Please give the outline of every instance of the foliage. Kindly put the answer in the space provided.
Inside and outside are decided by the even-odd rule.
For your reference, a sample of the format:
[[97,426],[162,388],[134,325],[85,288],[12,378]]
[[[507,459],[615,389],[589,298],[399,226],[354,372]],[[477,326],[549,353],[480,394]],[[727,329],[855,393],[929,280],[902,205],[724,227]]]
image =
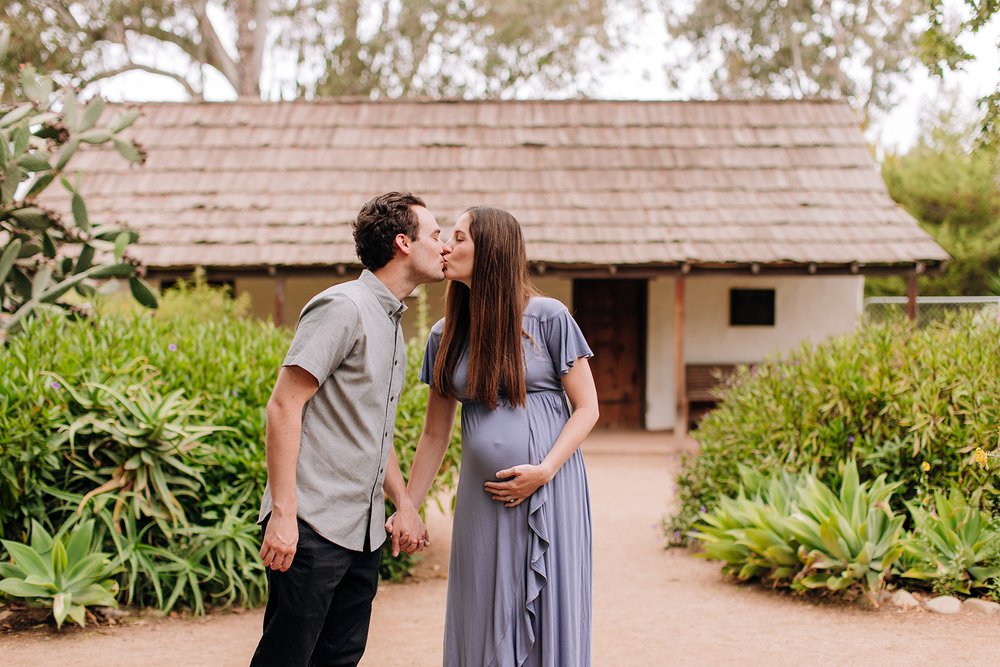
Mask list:
[[[764,0],[734,3],[723,0],[697,0],[692,3],[680,3],[660,1],[671,36],[691,44],[694,59],[707,64],[714,73],[710,84],[715,94],[727,97],[754,97],[765,95],[786,98],[820,97],[846,99],[862,114],[865,126],[874,110],[886,111],[893,103],[895,86],[914,66],[913,51],[920,31],[915,21],[921,8],[916,4],[883,0],[862,5],[855,3],[777,3]],[[689,70],[690,62],[676,62],[675,71],[681,75]]]
[[[917,289],[923,294],[979,296],[990,292],[992,280],[1000,270],[1000,184],[995,177],[1000,160],[1000,146],[966,145],[971,134],[969,130],[954,126],[946,119],[940,119],[927,128],[919,144],[904,155],[887,154],[882,164],[882,174],[892,197],[923,226],[953,258],[941,275],[920,278]],[[869,292],[905,294],[905,286],[900,278],[868,281]]]
[[[973,58],[959,43],[960,37],[965,34],[974,34],[990,23],[1000,9],[1000,4],[995,0],[965,0],[966,16],[955,25],[955,21],[949,20],[948,13],[949,9],[944,0],[927,0],[929,24],[919,43],[921,59],[935,76],[943,76],[945,71],[960,69],[963,63]],[[1000,87],[979,100],[979,105],[983,112],[983,118],[979,134],[980,144],[1000,147]],[[1000,50],[1000,41],[996,46]]]
[[[68,309],[72,304],[65,296],[71,289],[86,297],[93,295],[95,279],[114,277],[128,278],[133,295],[142,304],[155,308],[157,298],[137,274],[138,263],[124,254],[128,245],[136,239],[135,234],[112,224],[99,224],[89,220],[78,177],[75,185],[66,178],[69,162],[83,144],[112,144],[129,162],[142,162],[145,158],[136,143],[119,137],[121,132],[133,123],[139,112],[124,108],[103,125],[104,100],[98,96],[85,106],[70,88],[55,94],[51,79],[28,67],[20,70],[19,87],[10,93],[11,104],[0,104],[0,306],[0,342],[26,316],[40,310]],[[60,214],[43,206],[37,200],[57,178],[68,192],[68,208],[72,209],[73,226],[64,223]],[[4,34],[0,24],[0,55],[2,59]]]
[[723,497],[717,509],[702,515],[691,536],[705,543],[704,557],[725,560],[724,570],[742,579],[767,578],[776,586],[788,586],[795,590],[820,589],[839,591],[859,588],[874,601],[903,548],[901,540],[903,517],[894,515],[888,503],[897,485],[886,483],[884,474],[870,482],[860,482],[855,461],[844,463],[840,490],[836,493],[811,473],[781,474],[750,484],[757,489],[749,497],[743,487],[735,498]]
[[906,544],[906,555],[903,561],[907,566],[901,577],[931,582],[935,591],[941,593],[956,591],[968,596],[985,591],[995,595],[1000,592],[1000,528],[989,513],[969,504],[961,494],[953,491],[949,494],[939,492],[934,494],[933,503],[930,509],[915,503],[906,504],[914,521],[914,532]]
[[[126,603],[168,609],[178,605],[201,611],[205,604],[258,604],[265,589],[256,515],[266,477],[264,457],[264,408],[290,338],[289,331],[238,316],[239,305],[220,300],[219,291],[197,283],[165,296],[166,311],[154,315],[115,303],[89,320],[34,319],[0,351],[4,372],[0,382],[0,520],[5,536],[22,533],[33,518],[46,526],[80,510],[94,513],[106,529],[106,545],[120,569],[122,598]],[[185,315],[183,301],[189,301],[195,316]],[[206,304],[224,304],[213,312]]]
[[[208,606],[259,605],[266,595],[266,582],[259,556],[260,530],[256,519],[265,482],[265,409],[292,332],[241,316],[247,303],[228,298],[225,291],[206,286],[202,275],[162,296],[163,309],[149,313],[126,300],[99,301],[97,316],[85,319],[39,317],[28,321],[0,352],[0,487],[0,526],[5,536],[25,535],[34,520],[44,527],[55,526],[80,512],[103,526],[103,548],[111,553],[122,603],[168,610],[182,606],[201,614]],[[407,473],[423,419],[426,390],[415,380],[423,352],[414,340],[409,346],[406,393],[401,397],[396,446]],[[401,578],[412,568],[413,559],[384,559],[383,574]],[[457,452],[449,451],[438,493],[454,483]]]
[[204,483],[196,467],[199,453],[206,454],[201,440],[221,427],[191,424],[205,414],[197,409],[198,399],[186,399],[181,388],[165,394],[149,388],[150,378],[132,385],[116,377],[113,385],[90,381],[75,390],[65,379],[53,374],[68,394],[70,414],[53,443],[57,446],[68,443],[75,479],[100,484],[84,495],[83,504],[92,496],[113,491],[117,498],[114,515],[119,515],[124,503],[131,499],[133,514],[137,517],[147,516],[174,523],[186,523],[185,511],[177,498],[181,493],[195,498]]
[[1000,350],[995,343],[1000,330],[996,324],[966,315],[913,330],[902,323],[871,326],[818,345],[805,344],[782,359],[773,359],[750,370],[743,367],[722,391],[722,404],[703,419],[695,435],[701,447],[696,459],[687,459],[677,481],[678,511],[668,522],[668,528],[679,542],[703,508],[713,509],[721,497],[734,495],[739,487],[739,464],[763,470],[814,471],[818,479],[831,487],[840,484],[839,462],[847,457],[856,459],[862,480],[886,474],[889,483],[899,483],[898,495],[905,500],[923,501],[935,490],[956,486],[967,496],[982,488],[979,500],[987,511],[997,505],[997,489],[989,470],[972,464],[975,448],[993,449],[1000,420]]
[[51,608],[58,628],[68,617],[81,626],[85,626],[85,607],[90,606],[118,606],[115,600],[116,584],[113,578],[113,568],[105,553],[98,552],[100,540],[94,541],[94,519],[88,519],[71,526],[74,521],[72,516],[53,537],[36,521],[32,522],[30,545],[3,539],[2,544],[13,560],[9,563],[0,563],[0,573],[4,578],[0,583],[0,591],[10,596],[24,598]]
[[[400,468],[404,478],[408,480],[416,448],[423,428],[429,388],[417,379],[423,362],[424,348],[429,331],[427,316],[428,307],[426,293],[422,292],[418,300],[418,335],[407,343],[407,365],[403,391],[398,402],[394,436],[395,447]],[[456,419],[451,441],[435,480],[433,499],[441,509],[442,498],[450,495],[456,486],[460,464],[461,436],[460,421]],[[398,581],[407,575],[415,563],[416,557],[402,554],[394,559],[388,545],[383,550],[380,570],[383,578]],[[387,498],[386,517],[390,516],[394,509],[391,502]],[[425,515],[422,507],[421,516]]]
[[741,580],[759,579],[800,591],[817,588],[835,591],[863,590],[877,605],[878,593],[886,584],[927,586],[937,594],[1000,597],[1000,524],[990,513],[980,509],[974,495],[970,500],[956,490],[934,493],[932,501],[904,503],[913,531],[903,531],[904,514],[893,513],[893,491],[900,483],[887,483],[885,473],[870,482],[859,482],[858,470],[853,461],[845,463],[839,493],[835,493],[810,472],[779,472],[767,475],[741,468],[742,483],[736,495],[721,498],[717,507],[701,515],[690,534],[703,548],[699,556],[724,561],[723,570]]
[[[79,0],[69,5],[10,0],[0,12],[0,19],[13,27],[11,52],[0,71],[12,72],[20,62],[42,64],[65,73],[78,88],[130,71],[141,71],[173,80],[196,100],[204,94],[203,68],[210,68],[227,80],[239,97],[280,96],[497,96],[511,93],[527,81],[573,93],[575,83],[587,70],[592,55],[601,56],[616,46],[619,40],[607,17],[615,6],[643,7],[637,0],[544,0],[528,3],[512,0],[473,0],[457,3],[444,0],[314,0],[298,3],[276,0],[195,1],[155,0]],[[277,79],[271,91],[261,91],[260,82],[265,56],[292,66],[291,79]],[[173,68],[148,55],[168,50],[177,57]]]

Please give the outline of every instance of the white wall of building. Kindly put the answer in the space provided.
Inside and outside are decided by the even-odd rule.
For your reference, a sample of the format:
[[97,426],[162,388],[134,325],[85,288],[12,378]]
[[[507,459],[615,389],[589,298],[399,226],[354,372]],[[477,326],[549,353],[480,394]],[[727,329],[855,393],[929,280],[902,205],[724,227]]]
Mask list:
[[[687,276],[685,290],[684,354],[686,363],[736,363],[760,361],[772,355],[788,352],[804,341],[820,342],[832,336],[849,332],[856,328],[863,312],[863,276],[720,276]],[[649,282],[647,348],[647,391],[646,424],[649,430],[674,428],[676,415],[674,385],[674,278],[658,278]],[[775,326],[729,326],[729,289],[775,289]]]
[[671,278],[656,278],[649,281],[647,295],[648,306],[647,327],[646,374],[646,399],[645,422],[647,430],[664,430],[673,428],[676,420],[675,376],[674,363],[674,336],[675,280]]

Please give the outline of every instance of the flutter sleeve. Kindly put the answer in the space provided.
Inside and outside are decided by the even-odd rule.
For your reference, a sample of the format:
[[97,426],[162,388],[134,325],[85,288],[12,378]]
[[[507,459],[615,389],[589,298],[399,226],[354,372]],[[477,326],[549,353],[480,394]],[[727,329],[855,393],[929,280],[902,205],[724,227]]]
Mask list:
[[549,317],[543,325],[542,329],[554,370],[561,376],[567,374],[577,359],[582,358],[590,358],[594,356],[579,326],[566,308],[562,307],[558,312]]
[[432,385],[433,370],[443,330],[443,319],[433,326],[428,336],[424,354],[423,361],[418,377],[420,381],[428,385]]

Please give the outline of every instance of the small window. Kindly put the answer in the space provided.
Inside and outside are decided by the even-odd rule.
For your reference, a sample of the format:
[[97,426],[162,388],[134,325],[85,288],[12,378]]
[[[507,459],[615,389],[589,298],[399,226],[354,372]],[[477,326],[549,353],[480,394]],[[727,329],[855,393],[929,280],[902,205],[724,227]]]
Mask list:
[[775,326],[775,289],[730,289],[730,326]]

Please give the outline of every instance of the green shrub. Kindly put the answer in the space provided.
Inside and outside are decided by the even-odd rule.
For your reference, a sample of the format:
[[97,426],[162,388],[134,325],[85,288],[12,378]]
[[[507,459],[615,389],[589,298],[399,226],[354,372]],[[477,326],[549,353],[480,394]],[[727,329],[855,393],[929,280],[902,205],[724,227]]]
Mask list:
[[85,626],[85,607],[90,606],[117,606],[114,595],[117,586],[112,576],[114,569],[106,554],[99,552],[99,542],[94,544],[94,519],[87,519],[72,526],[75,517],[71,517],[53,538],[38,522],[32,521],[30,544],[2,540],[3,546],[11,556],[11,563],[0,563],[0,591],[14,597],[25,598],[34,603],[50,607],[58,628],[68,617],[81,626]]
[[950,494],[935,493],[932,507],[928,509],[914,503],[906,504],[914,521],[913,534],[907,542],[903,563],[905,569],[900,576],[930,583],[934,591],[942,594],[957,592],[965,595],[982,594],[997,595],[1000,591],[1000,528],[989,513],[970,505],[962,495],[954,491]]
[[884,474],[889,483],[898,484],[897,495],[906,500],[922,502],[936,491],[954,486],[970,498],[975,493],[986,511],[997,506],[997,490],[990,470],[971,464],[975,448],[994,449],[1000,417],[1000,326],[968,315],[914,330],[902,324],[870,326],[819,345],[804,345],[781,359],[768,361],[751,370],[742,368],[723,391],[721,405],[703,419],[695,436],[700,446],[696,458],[686,460],[677,482],[678,510],[665,525],[676,544],[692,526],[702,508],[715,509],[721,497],[735,495],[739,487],[739,465],[763,470],[814,471],[820,481],[834,488],[840,484],[839,461],[855,458],[862,481]]
[[[159,313],[142,312],[125,301],[101,303],[98,315],[91,318],[39,317],[24,322],[24,327],[0,351],[0,485],[0,526],[5,537],[23,540],[33,522],[52,529],[77,512],[92,513],[104,528],[104,548],[110,551],[119,575],[121,601],[168,610],[179,605],[200,612],[208,605],[259,605],[267,590],[258,554],[260,533],[256,518],[267,474],[264,450],[266,404],[291,338],[291,331],[244,317],[247,303],[228,298],[224,290],[212,289],[197,280],[163,296]],[[415,380],[422,357],[422,343],[410,342],[406,392],[401,398],[396,444],[402,468],[407,475],[423,420],[427,389]],[[456,480],[457,449],[450,450],[437,491],[448,491]],[[383,575],[401,577],[412,567],[413,559],[385,560]]]
[[832,591],[861,590],[873,600],[883,587],[893,565],[903,552],[902,531],[903,516],[894,515],[889,502],[897,484],[888,484],[883,474],[871,482],[860,482],[856,465],[850,460],[843,467],[843,479],[838,492],[832,490],[811,473],[780,473],[764,480],[750,483],[751,496],[743,486],[735,497],[721,497],[717,509],[702,515],[691,535],[704,544],[703,556],[725,561],[724,570],[740,579],[766,578],[777,586],[787,586],[794,590],[823,589]]
[[[90,460],[84,451],[74,458],[66,436],[71,426],[83,418],[79,403],[70,391],[87,386],[106,411],[128,410],[126,406],[95,387],[142,387],[162,409],[167,397],[181,390],[186,400],[199,400],[197,419],[185,417],[181,420],[199,430],[211,425],[213,432],[200,435],[201,451],[193,471],[201,476],[207,489],[238,487],[249,492],[247,504],[258,502],[265,482],[264,441],[265,406],[291,336],[289,332],[268,324],[221,313],[216,320],[201,321],[181,316],[136,315],[105,315],[83,320],[40,318],[26,322],[24,330],[0,349],[0,362],[6,370],[0,377],[0,521],[5,536],[24,534],[32,517],[46,524],[52,488],[84,496],[108,480],[99,471],[110,466],[108,459],[92,461],[90,481],[83,478],[79,466]],[[204,509],[202,500],[190,496],[180,499],[185,516]]]
[[[417,379],[422,365],[426,340],[428,332],[426,299],[423,295],[418,302],[418,336],[407,342],[407,366],[404,387],[398,402],[394,436],[395,446],[400,468],[405,479],[408,479],[418,441],[423,429],[429,388]],[[441,507],[442,498],[450,494],[457,484],[460,461],[461,433],[460,422],[457,415],[451,441],[434,484],[431,498]],[[388,543],[383,549],[380,573],[384,579],[398,581],[409,574],[418,557],[402,553],[396,558],[392,557]],[[391,501],[387,499],[386,518],[394,511]],[[426,515],[422,508],[421,516]],[[431,535],[432,543],[435,536]]]

